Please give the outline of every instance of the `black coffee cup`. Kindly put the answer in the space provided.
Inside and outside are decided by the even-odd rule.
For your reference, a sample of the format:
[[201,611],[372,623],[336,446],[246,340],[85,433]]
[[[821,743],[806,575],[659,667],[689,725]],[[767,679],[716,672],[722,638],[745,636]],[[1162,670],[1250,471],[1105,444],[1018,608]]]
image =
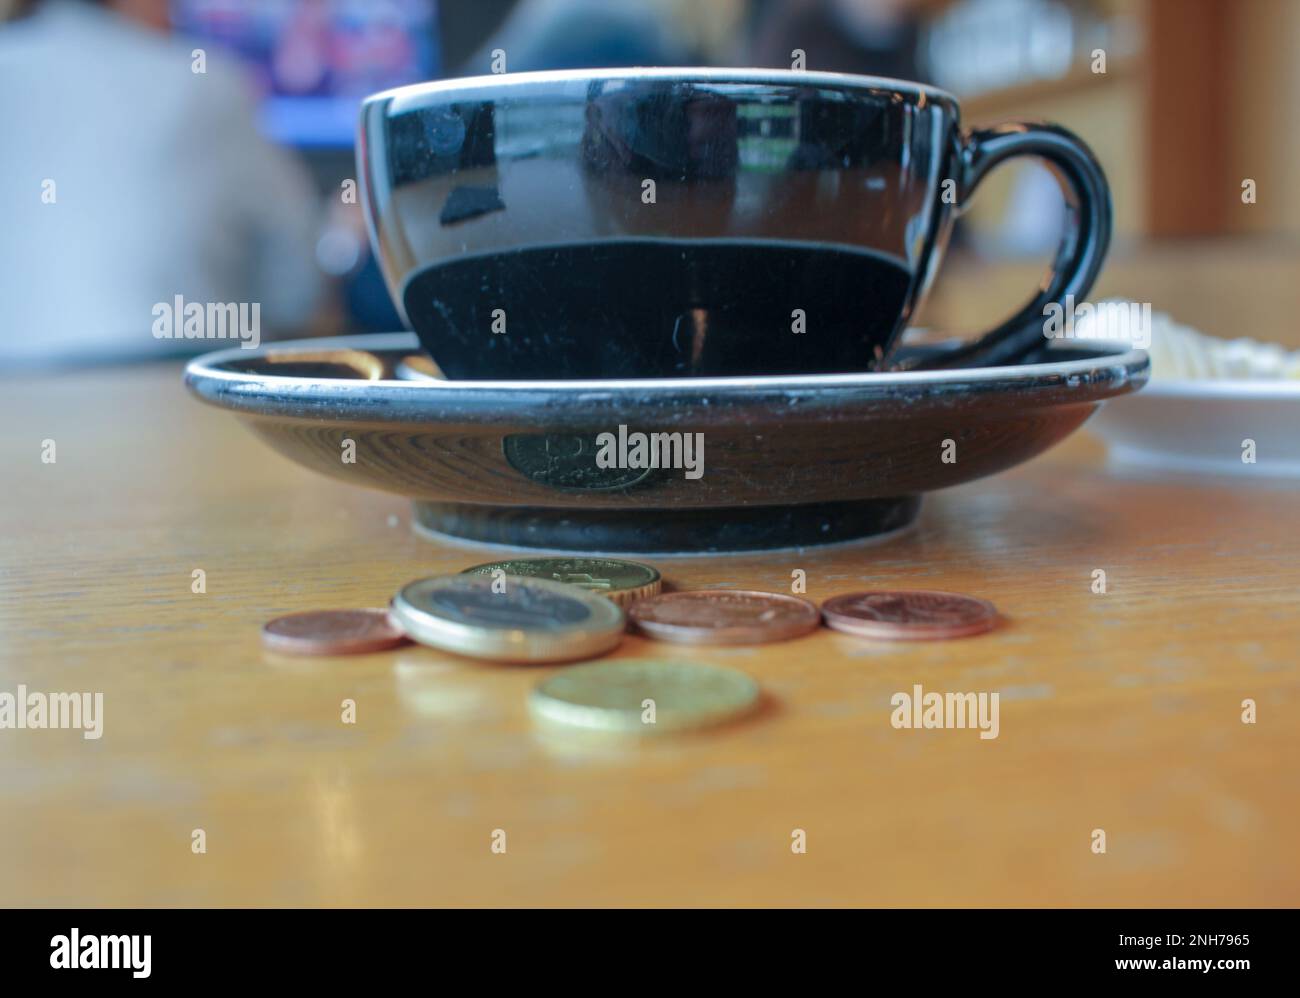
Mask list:
[[361,112],[358,160],[372,242],[396,305],[439,366],[453,379],[543,379],[804,374],[882,370],[893,366],[893,350],[935,276],[955,217],[989,169],[1012,156],[1039,156],[1054,169],[1067,199],[1067,225],[1055,263],[1033,299],[1012,318],[941,362],[964,366],[1011,363],[1042,343],[1045,309],[1088,294],[1110,242],[1111,206],[1104,174],[1087,146],[1063,128],[1021,123],[963,132],[956,99],[927,85],[837,74],[765,70],[651,70],[555,71],[451,80],[387,91],[367,99]]

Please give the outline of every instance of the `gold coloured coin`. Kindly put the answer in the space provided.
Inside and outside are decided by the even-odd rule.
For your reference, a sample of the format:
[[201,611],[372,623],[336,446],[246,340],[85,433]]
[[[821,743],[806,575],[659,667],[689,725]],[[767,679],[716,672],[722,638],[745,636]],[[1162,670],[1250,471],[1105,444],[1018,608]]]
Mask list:
[[463,574],[490,575],[501,570],[507,575],[546,579],[578,586],[605,596],[621,606],[626,606],[636,600],[655,595],[662,589],[661,573],[651,566],[626,560],[585,557],[541,557],[502,560],[474,566],[464,570]]
[[576,666],[563,670],[540,684],[530,696],[529,705],[534,716],[544,721],[582,729],[633,734],[654,734],[712,726],[751,712],[759,702],[760,689],[750,677],[734,669],[684,662],[644,660],[620,660]]
[[462,574],[421,579],[408,584],[393,598],[392,613],[409,637],[423,644],[470,657],[509,662],[560,662],[592,657],[615,647],[623,638],[625,627],[624,611],[610,601],[577,587],[549,580],[514,576],[494,577]]

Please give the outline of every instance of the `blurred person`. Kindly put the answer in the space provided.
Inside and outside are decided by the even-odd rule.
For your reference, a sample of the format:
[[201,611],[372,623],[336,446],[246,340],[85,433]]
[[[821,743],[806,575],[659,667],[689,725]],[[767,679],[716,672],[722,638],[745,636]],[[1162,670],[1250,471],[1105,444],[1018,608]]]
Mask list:
[[169,36],[168,0],[114,0],[100,4],[79,0],[0,0],[0,186],[4,200],[4,224],[0,228],[0,363],[13,364],[130,359],[235,346],[235,342],[182,337],[180,314],[173,317],[176,338],[158,336],[159,305],[175,303],[257,303],[261,338],[300,328],[315,314],[324,285],[312,255],[317,232],[317,203],[304,166],[259,135],[250,93],[238,67],[205,50],[205,72],[196,72],[195,45]]
[[459,68],[463,76],[482,75],[490,72],[495,49],[504,52],[507,72],[642,66],[682,66],[702,62],[742,7],[738,0],[521,0],[487,42]]
[[805,53],[804,69],[870,75],[906,80],[923,80],[918,54],[920,27],[927,0],[755,0],[752,8],[748,61],[757,66],[791,68],[794,49]]

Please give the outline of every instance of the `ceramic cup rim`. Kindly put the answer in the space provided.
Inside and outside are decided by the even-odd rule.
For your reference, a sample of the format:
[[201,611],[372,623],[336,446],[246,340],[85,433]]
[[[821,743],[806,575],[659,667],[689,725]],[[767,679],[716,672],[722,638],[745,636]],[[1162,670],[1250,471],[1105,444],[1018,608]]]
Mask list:
[[458,77],[410,84],[381,91],[365,98],[361,105],[362,112],[371,105],[392,102],[397,113],[419,110],[424,99],[488,90],[498,95],[516,86],[554,85],[558,94],[588,83],[614,80],[634,82],[644,81],[713,84],[812,86],[843,91],[887,92],[950,105],[955,114],[961,102],[951,93],[928,84],[893,78],[823,71],[769,68],[671,67],[632,67],[533,71]]

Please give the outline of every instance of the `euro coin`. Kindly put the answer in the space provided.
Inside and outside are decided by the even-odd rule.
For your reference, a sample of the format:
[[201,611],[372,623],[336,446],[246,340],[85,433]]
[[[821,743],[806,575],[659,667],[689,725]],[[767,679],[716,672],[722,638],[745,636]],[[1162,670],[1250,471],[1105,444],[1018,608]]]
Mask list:
[[491,575],[496,572],[515,576],[546,579],[578,586],[605,596],[622,606],[658,593],[662,585],[660,573],[654,568],[645,564],[617,559],[544,557],[503,560],[474,566],[465,570],[464,574]]
[[759,704],[759,688],[751,678],[736,670],[701,664],[669,661],[622,660],[576,666],[563,670],[540,684],[530,696],[529,707],[534,716],[542,721],[587,730],[633,734],[657,734],[715,725],[747,714]]
[[986,632],[996,625],[998,618],[996,607],[986,600],[954,593],[922,590],[915,590],[858,592],[832,597],[822,604],[822,613],[828,626],[839,631],[863,637],[891,640],[932,640],[958,638]]
[[313,655],[345,655],[384,650],[397,646],[406,640],[404,633],[390,618],[387,611],[382,609],[349,609],[301,612],[282,616],[267,622],[262,629],[262,640],[266,647],[278,652]]
[[624,612],[611,601],[575,586],[549,580],[506,575],[497,577],[464,574],[421,579],[408,584],[393,598],[392,615],[411,638],[423,644],[469,657],[506,662],[555,662],[589,658],[614,648],[623,638],[625,626]]
[[821,618],[817,606],[806,599],[783,594],[754,591],[717,589],[667,593],[637,602],[629,608],[629,617],[640,631],[653,638],[674,643],[728,645],[759,644],[789,639],[808,633],[820,626]]

